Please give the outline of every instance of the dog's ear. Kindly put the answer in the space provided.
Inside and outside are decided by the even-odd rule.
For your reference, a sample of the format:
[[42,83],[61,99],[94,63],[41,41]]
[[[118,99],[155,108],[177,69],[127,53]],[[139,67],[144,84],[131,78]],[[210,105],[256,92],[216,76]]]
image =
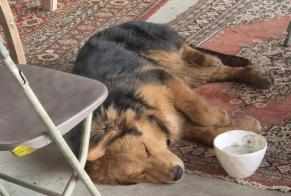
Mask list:
[[110,142],[117,134],[117,131],[113,130],[110,131],[102,134],[98,136],[98,141],[95,140],[94,144],[89,147],[88,155],[86,160],[93,161],[101,157],[105,154],[107,148]]

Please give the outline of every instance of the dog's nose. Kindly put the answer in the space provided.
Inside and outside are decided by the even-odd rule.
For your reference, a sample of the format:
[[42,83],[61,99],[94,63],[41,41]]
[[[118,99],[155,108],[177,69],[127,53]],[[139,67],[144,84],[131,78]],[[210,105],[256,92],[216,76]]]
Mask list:
[[182,177],[184,171],[182,167],[178,165],[177,164],[174,168],[174,176],[173,180],[176,181],[180,180]]

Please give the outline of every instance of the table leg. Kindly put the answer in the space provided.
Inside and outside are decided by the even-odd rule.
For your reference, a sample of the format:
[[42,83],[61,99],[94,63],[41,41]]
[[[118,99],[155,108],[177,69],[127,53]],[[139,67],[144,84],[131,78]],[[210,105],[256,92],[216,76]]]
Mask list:
[[57,8],[57,0],[41,0],[42,6],[42,8],[46,11],[55,11]]
[[20,64],[26,64],[26,60],[22,44],[17,28],[16,24],[9,5],[7,0],[1,0],[0,3],[0,25],[2,25],[8,47],[11,54],[12,59],[17,63]]

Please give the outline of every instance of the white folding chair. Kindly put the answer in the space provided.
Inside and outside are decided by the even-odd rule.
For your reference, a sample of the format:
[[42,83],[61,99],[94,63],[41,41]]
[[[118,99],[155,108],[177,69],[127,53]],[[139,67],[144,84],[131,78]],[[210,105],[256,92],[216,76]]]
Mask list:
[[[28,154],[53,142],[62,153],[73,169],[73,174],[70,180],[62,194],[31,184],[7,175],[0,173],[0,178],[46,195],[71,195],[78,179],[81,179],[93,196],[101,195],[84,169],[88,151],[93,111],[104,101],[108,93],[106,87],[101,83],[95,80],[89,79],[63,72],[30,65],[15,65],[11,59],[4,45],[2,40],[0,40],[0,55],[3,64],[0,65],[0,151],[10,151],[19,156]],[[82,137],[81,147],[79,161],[75,156],[62,136],[69,131],[84,119],[84,129]],[[8,192],[0,184],[0,194],[7,196]]]

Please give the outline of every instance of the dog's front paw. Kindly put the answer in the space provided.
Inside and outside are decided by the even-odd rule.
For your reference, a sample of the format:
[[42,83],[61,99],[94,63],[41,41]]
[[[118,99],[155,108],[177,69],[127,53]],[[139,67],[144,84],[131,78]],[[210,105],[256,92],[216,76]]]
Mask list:
[[259,121],[254,118],[250,116],[244,116],[244,117],[237,119],[233,121],[232,125],[234,129],[241,129],[254,132],[259,133],[262,131],[262,127]]
[[200,120],[202,126],[215,126],[219,127],[229,125],[231,121],[231,119],[227,111],[221,108],[217,107],[208,107],[203,113],[203,119]]

